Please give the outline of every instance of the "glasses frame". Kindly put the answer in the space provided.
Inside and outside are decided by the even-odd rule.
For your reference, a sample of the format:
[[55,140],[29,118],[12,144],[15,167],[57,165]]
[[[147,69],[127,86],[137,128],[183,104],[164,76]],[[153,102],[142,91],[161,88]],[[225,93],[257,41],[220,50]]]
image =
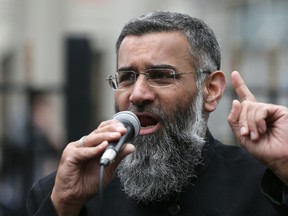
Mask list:
[[[124,91],[130,88],[130,86],[126,88],[123,88],[119,89],[118,86],[118,81],[117,74],[120,72],[131,72],[135,74],[136,76],[135,80],[133,84],[135,84],[140,74],[144,75],[146,80],[149,80],[150,77],[148,76],[150,75],[149,71],[166,70],[167,70],[171,71],[170,75],[172,75],[174,80],[176,80],[178,75],[190,74],[195,73],[195,74],[198,72],[175,72],[175,70],[170,68],[151,68],[153,69],[148,69],[144,72],[136,72],[132,70],[118,71],[113,75],[109,75],[106,79],[105,77],[105,81],[108,81],[109,86],[115,91]],[[169,84],[170,85],[160,86],[154,85],[147,81],[147,84],[152,87],[159,88],[165,88],[169,87],[173,85],[173,83]],[[209,71],[203,71],[205,72],[200,72],[203,73],[212,73]]]

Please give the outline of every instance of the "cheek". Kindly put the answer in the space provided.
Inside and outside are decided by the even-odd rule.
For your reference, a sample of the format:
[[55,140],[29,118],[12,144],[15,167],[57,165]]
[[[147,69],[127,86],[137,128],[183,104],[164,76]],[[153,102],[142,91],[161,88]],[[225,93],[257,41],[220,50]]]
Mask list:
[[182,94],[177,93],[177,91],[174,91],[174,93],[170,92],[171,93],[164,96],[166,97],[161,97],[160,100],[160,108],[163,112],[168,113],[173,116],[177,111],[178,113],[180,108],[182,110],[185,109],[191,106],[192,103],[196,97],[197,96],[192,95],[191,92],[189,93],[186,92],[184,95],[182,91]]
[[171,104],[171,105],[175,105],[176,104],[183,107],[187,106],[189,104],[190,106],[192,102],[196,99],[197,95],[197,90],[195,89],[185,89],[181,88],[183,89],[178,91],[176,90],[172,93],[171,91],[170,93],[167,97],[167,102]]
[[125,92],[116,92],[115,97],[115,105],[118,107],[119,111],[127,110],[129,106],[129,96],[126,92],[126,95]]

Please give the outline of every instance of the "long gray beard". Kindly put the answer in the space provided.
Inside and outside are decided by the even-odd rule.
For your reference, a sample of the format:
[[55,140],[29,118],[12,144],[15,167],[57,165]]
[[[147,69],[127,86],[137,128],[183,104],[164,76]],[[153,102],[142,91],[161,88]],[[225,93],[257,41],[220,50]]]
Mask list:
[[161,116],[164,125],[164,129],[152,134],[138,137],[132,142],[136,146],[136,151],[132,154],[128,156],[123,160],[118,168],[118,175],[122,184],[124,191],[128,197],[146,203],[156,201],[167,200],[172,195],[181,191],[185,187],[191,184],[191,178],[196,176],[195,168],[201,161],[201,154],[203,146],[205,142],[204,138],[207,127],[206,119],[203,116],[203,96],[199,93],[193,105],[181,112],[184,107],[177,107],[178,113],[174,113],[173,120],[159,110],[155,108],[149,111]]

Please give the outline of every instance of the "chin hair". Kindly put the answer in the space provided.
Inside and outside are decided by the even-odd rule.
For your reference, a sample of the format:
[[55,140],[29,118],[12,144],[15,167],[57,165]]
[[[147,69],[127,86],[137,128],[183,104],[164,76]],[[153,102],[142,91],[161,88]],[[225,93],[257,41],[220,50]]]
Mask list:
[[[136,146],[136,151],[125,158],[118,167],[117,174],[120,179],[123,189],[128,197],[138,201],[146,203],[167,200],[176,193],[178,193],[191,184],[191,179],[197,175],[195,168],[202,160],[201,156],[203,147],[205,143],[205,135],[207,128],[207,122],[203,114],[203,95],[198,93],[198,95],[192,106],[190,106],[182,112],[173,113],[170,118],[166,114],[155,108],[150,111],[160,116],[164,125],[163,129],[149,135],[139,136],[132,143]],[[176,107],[176,110],[183,110],[183,107]]]

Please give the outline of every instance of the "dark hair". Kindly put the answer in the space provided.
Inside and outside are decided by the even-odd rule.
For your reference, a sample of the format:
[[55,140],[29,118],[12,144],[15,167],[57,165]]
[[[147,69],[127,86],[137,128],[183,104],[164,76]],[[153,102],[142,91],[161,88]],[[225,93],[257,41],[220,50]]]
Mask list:
[[124,38],[128,35],[134,35],[138,36],[150,33],[157,32],[166,32],[177,31],[182,32],[186,35],[188,40],[190,44],[190,50],[193,62],[196,62],[196,67],[198,72],[208,71],[212,72],[220,69],[221,59],[220,48],[214,33],[210,27],[209,27],[201,20],[182,13],[162,11],[157,11],[141,16],[138,18],[132,20],[125,25],[117,40],[116,45],[116,50],[117,58],[118,60],[119,48]]

